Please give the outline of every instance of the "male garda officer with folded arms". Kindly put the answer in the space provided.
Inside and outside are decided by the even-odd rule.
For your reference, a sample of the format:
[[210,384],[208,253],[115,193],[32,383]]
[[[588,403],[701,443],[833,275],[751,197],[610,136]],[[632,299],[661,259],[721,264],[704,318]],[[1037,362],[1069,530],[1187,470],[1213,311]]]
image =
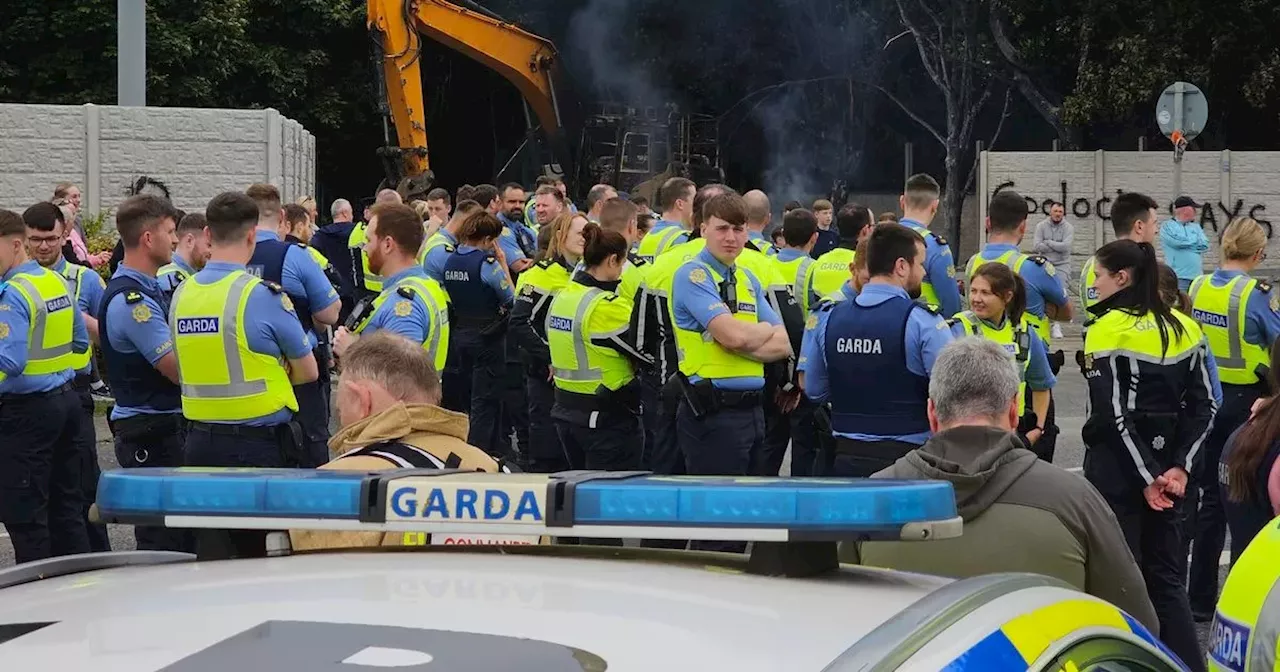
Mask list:
[[944,318],[916,301],[925,275],[926,246],[921,234],[899,224],[877,226],[868,241],[867,264],[870,279],[855,299],[833,303],[823,302],[809,321],[801,356],[805,392],[813,401],[830,403],[832,430],[838,442],[831,475],[867,477],[883,469],[930,438],[927,408],[929,375],[937,355],[953,338]]
[[[340,297],[320,266],[305,249],[280,240],[278,232],[283,212],[278,188],[269,184],[253,184],[245,193],[257,203],[259,210],[253,255],[246,269],[258,277],[281,286],[290,300],[306,334],[318,364],[327,365],[328,353],[316,335],[316,329],[337,323],[341,307]],[[327,461],[327,442],[329,435],[329,405],[321,381],[327,386],[328,376],[324,375],[315,381],[293,385],[298,406],[297,419],[305,436],[309,461],[302,466],[315,467]]]
[[27,229],[20,214],[0,209],[0,330],[0,447],[0,522],[4,523],[18,563],[90,551],[84,519],[84,497],[81,480],[83,457],[75,442],[82,420],[79,399],[72,386],[77,355],[89,350],[89,337],[82,315],[60,276],[29,259],[26,250]]
[[384,278],[384,289],[371,306],[366,319],[359,321],[350,331],[346,325],[339,328],[335,336],[335,352],[340,358],[361,335],[384,331],[399,334],[427,350],[437,371],[443,370],[448,350],[448,299],[443,289],[416,261],[415,254],[422,244],[425,232],[415,211],[407,205],[389,204],[374,206],[366,232],[365,252],[369,260],[370,270]]
[[746,475],[751,473],[753,456],[760,455],[764,438],[763,395],[765,381],[763,363],[787,359],[793,351],[782,321],[767,299],[759,278],[736,263],[747,241],[746,204],[737,193],[722,193],[706,202],[701,232],[706,247],[677,271],[671,291],[683,397],[676,414],[678,445],[685,457],[687,472],[694,475]]
[[[98,342],[98,322],[96,318],[102,297],[103,283],[101,277],[85,266],[68,263],[62,253],[67,231],[61,208],[47,202],[40,202],[22,213],[27,229],[28,252],[40,265],[62,276],[69,292],[82,313],[91,342]],[[82,420],[76,442],[84,460],[81,476],[87,528],[91,550],[95,552],[111,551],[105,525],[87,523],[88,507],[96,500],[97,484],[101,472],[97,454],[94,421],[95,404],[91,392],[91,382],[93,378],[93,348],[76,355],[73,385],[80,400]]]
[[[173,218],[178,215],[168,201],[153,195],[136,195],[126,200],[117,210],[116,226],[124,245],[124,258],[106,287],[98,315],[100,342],[116,404],[109,417],[117,459],[121,467],[183,467],[184,432],[177,361],[167,317],[169,296],[156,273],[164,267],[172,249]],[[162,527],[136,526],[135,535],[138,550],[189,550],[188,534]],[[189,214],[183,218],[184,224],[197,217],[202,226],[197,235],[203,239],[204,214]],[[194,257],[202,267],[205,262],[198,255]]]
[[184,449],[187,466],[233,466],[266,467],[298,466],[305,460],[303,435],[293,416],[298,407],[293,385],[316,381],[318,372],[310,343],[283,288],[249,273],[246,267],[253,255],[259,210],[252,198],[240,192],[225,192],[213,198],[206,207],[207,228],[212,246],[211,257],[204,269],[182,283],[174,295],[169,317],[181,376],[182,411],[191,424]]

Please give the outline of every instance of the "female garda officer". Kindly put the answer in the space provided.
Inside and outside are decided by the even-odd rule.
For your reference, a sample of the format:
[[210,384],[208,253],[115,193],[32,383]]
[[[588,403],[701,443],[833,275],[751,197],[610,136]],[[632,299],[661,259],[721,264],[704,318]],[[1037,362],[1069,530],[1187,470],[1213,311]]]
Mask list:
[[1267,392],[1269,349],[1280,335],[1280,292],[1267,283],[1249,276],[1265,257],[1267,234],[1259,223],[1249,218],[1236,218],[1224,229],[1221,244],[1221,265],[1214,273],[1195,278],[1189,291],[1193,316],[1200,324],[1217,364],[1224,397],[1204,446],[1203,473],[1194,475],[1192,482],[1203,489],[1198,510],[1189,511],[1195,518],[1190,574],[1188,587],[1193,614],[1205,621],[1210,617],[1218,592],[1219,558],[1225,542],[1225,518],[1214,475],[1228,437],[1247,420],[1253,403]]
[[1280,648],[1280,518],[1264,525],[1233,564],[1218,602],[1211,628],[1211,648],[1207,655],[1209,668],[1215,672],[1270,672],[1276,669],[1277,652]]
[[565,212],[551,221],[553,233],[542,258],[520,276],[510,322],[510,338],[516,339],[524,363],[529,424],[529,442],[526,469],[535,473],[552,473],[568,469],[568,461],[550,417],[555,397],[550,374],[552,357],[548,347],[547,314],[553,299],[569,282],[575,266],[582,257],[583,249],[582,231],[589,221],[582,215]]
[[505,257],[496,242],[504,227],[494,215],[482,210],[468,216],[458,228],[459,245],[444,266],[444,286],[454,307],[451,338],[459,350],[459,363],[463,371],[471,371],[471,403],[468,442],[493,455],[506,455],[508,450],[501,437],[501,385],[505,369],[504,338],[514,295]]
[[[1238,558],[1248,544],[1274,518],[1280,514],[1280,404],[1272,403],[1271,397],[1258,404],[1258,410],[1230,438],[1216,467],[1227,525],[1230,530],[1232,559]],[[1269,362],[1274,373],[1280,365],[1280,343],[1272,345]],[[1205,483],[1206,494],[1211,484]]]
[[630,332],[631,302],[616,294],[627,258],[629,245],[623,235],[591,223],[584,227],[583,266],[551,302],[546,325],[555,389],[555,404],[551,411],[570,469],[617,470],[640,469],[645,437],[640,419],[641,405],[640,386],[632,362],[649,363],[636,347],[634,332]]
[[1095,286],[1100,301],[1088,310],[1095,317],[1087,331],[1083,357],[1091,410],[1081,435],[1087,448],[1083,473],[1110,505],[1141,568],[1160,621],[1161,639],[1195,671],[1203,668],[1183,577],[1178,505],[1198,458],[1198,450],[1213,420],[1215,405],[1205,362],[1207,351],[1201,330],[1195,321],[1164,304],[1158,288],[1159,266],[1152,245],[1119,239],[1102,247],[1096,255]]
[[[1049,403],[1049,390],[1057,383],[1048,362],[1046,346],[1025,315],[1025,288],[1020,277],[1005,264],[998,262],[987,262],[978,267],[970,279],[969,294],[970,310],[958,313],[950,323],[954,336],[977,335],[1001,344],[1012,354],[1019,365],[1023,379],[1019,392],[1019,406],[1024,415],[1018,431],[1033,451],[1044,432]],[[1027,402],[1027,390],[1031,391],[1029,408]],[[1039,456],[1051,462],[1046,455]]]

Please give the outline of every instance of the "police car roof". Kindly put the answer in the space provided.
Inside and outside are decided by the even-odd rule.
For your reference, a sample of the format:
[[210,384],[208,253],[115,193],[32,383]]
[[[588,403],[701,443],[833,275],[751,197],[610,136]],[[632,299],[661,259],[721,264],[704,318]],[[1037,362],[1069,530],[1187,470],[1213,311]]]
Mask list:
[[[123,566],[79,572],[10,586],[0,591],[0,640],[6,669],[179,670],[318,670],[341,660],[368,665],[421,665],[429,656],[447,669],[605,670],[645,670],[820,670],[874,628],[949,580],[866,568],[849,568],[814,579],[769,578],[740,572],[735,556],[628,549],[547,547],[459,550],[438,548],[428,552],[329,552],[260,559]],[[47,561],[46,573],[58,574],[57,563],[120,564],[128,555],[142,561],[165,554],[88,555]]]

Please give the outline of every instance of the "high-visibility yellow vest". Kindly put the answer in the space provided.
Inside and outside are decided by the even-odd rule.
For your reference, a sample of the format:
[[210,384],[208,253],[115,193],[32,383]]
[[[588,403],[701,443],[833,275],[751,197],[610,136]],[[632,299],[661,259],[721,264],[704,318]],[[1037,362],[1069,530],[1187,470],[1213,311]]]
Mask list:
[[28,329],[27,363],[21,375],[48,375],[83,368],[82,357],[73,351],[74,327],[74,317],[77,307],[74,298],[69,291],[63,276],[43,267],[39,267],[34,271],[17,273],[8,280],[9,291],[17,291],[26,302],[30,318]]
[[177,273],[180,277],[179,283],[187,277],[188,277],[187,272],[175,263],[172,262],[161,267],[157,271],[157,279],[170,275]]
[[1266,347],[1247,342],[1244,337],[1246,324],[1245,315],[1249,299],[1259,283],[1256,279],[1241,275],[1232,278],[1226,285],[1219,287],[1213,284],[1210,275],[1201,275],[1194,280],[1190,288],[1193,318],[1201,325],[1209,346],[1215,357],[1220,381],[1225,384],[1246,385],[1257,383],[1260,379],[1257,370],[1269,366],[1269,352]]
[[424,242],[420,252],[417,258],[419,264],[425,264],[429,252],[438,247],[445,247],[451,254],[456,248],[452,242],[438,231]]
[[307,244],[299,243],[297,245],[307,251],[309,255],[317,264],[322,270],[330,266],[330,260],[322,253],[317,249]]
[[[981,253],[977,253],[970,258],[966,267],[966,278],[971,282],[978,269],[985,263],[1001,263],[1009,267],[1016,274],[1020,274],[1021,267],[1031,258],[1016,250],[1009,250],[994,259],[987,259],[982,257]],[[1041,317],[1028,313],[1024,313],[1024,317],[1036,330],[1048,348],[1052,337],[1050,320],[1046,317]]]
[[366,231],[367,224],[361,222],[354,227],[349,235],[348,244],[349,249],[359,249],[361,266],[358,270],[361,275],[357,280],[368,292],[380,293],[383,288],[383,278],[369,271],[367,254],[363,249],[364,245],[367,240]]
[[850,267],[855,262],[856,252],[845,248],[836,248],[820,256],[813,265],[811,285],[813,293],[820,297],[825,297],[835,293],[839,293],[845,282],[849,281],[852,276]]
[[810,302],[809,291],[816,266],[815,260],[805,255],[785,262],[781,261],[777,256],[770,257],[782,278],[789,283],[793,296],[806,317],[810,309]]
[[626,327],[630,317],[630,310],[625,301],[616,306],[609,305],[622,300],[616,294],[597,287],[592,287],[571,281],[557,293],[549,309],[547,320],[547,336],[555,388],[576,394],[593,395],[602,387],[610,391],[616,391],[631,382],[636,377],[631,362],[615,350],[593,344],[591,338],[618,332]]
[[176,290],[171,304],[170,323],[180,372],[183,414],[190,421],[221,423],[236,423],[272,414],[284,408],[297,411],[298,405],[287,373],[279,358],[250,350],[246,332],[246,306],[252,290],[263,281],[244,271],[235,271],[212,283],[201,283],[197,275],[190,277]]
[[688,233],[683,227],[671,226],[658,231],[651,231],[641,241],[637,250],[637,255],[651,263],[658,257],[673,247],[676,243],[676,239],[683,234]]
[[[679,370],[687,376],[697,376],[709,380],[740,377],[763,377],[763,364],[726,349],[716,342],[709,331],[693,331],[680,328],[673,320],[677,347],[679,354]],[[758,309],[764,297],[756,295],[753,284],[742,266],[734,265],[737,300],[737,309],[733,314],[733,318],[748,323],[758,323]],[[681,267],[677,273],[706,273],[717,286],[726,279],[714,270],[709,264],[694,262]]]
[[[84,277],[86,272],[93,273],[88,268],[77,264],[64,263],[60,273],[66,285],[68,291],[77,305],[83,288]],[[93,357],[92,344],[84,353],[73,353],[74,363],[73,368],[77,371],[88,368]]]
[[[939,310],[941,306],[939,297],[935,288],[926,275],[925,280],[922,284],[920,298],[926,305],[935,310]],[[908,227],[917,232],[928,241],[929,237],[934,235],[931,230],[926,227],[913,225],[908,225]],[[938,237],[938,243],[942,245],[946,244]]]
[[1210,640],[1207,656],[1208,668],[1215,672],[1272,672],[1277,669],[1277,650],[1280,645],[1280,531],[1280,519],[1276,519],[1264,527],[1235,562],[1225,582],[1210,629]]
[[1137,316],[1122,310],[1109,310],[1093,321],[1085,336],[1084,351],[1086,355],[1103,354],[1114,352],[1137,354],[1158,361],[1162,359],[1176,361],[1190,350],[1199,346],[1203,338],[1203,332],[1195,320],[1177,310],[1172,311],[1172,315],[1183,326],[1184,332],[1181,338],[1177,338],[1171,327],[1168,332],[1169,341],[1167,348],[1162,347],[1160,332],[1151,313]]
[[1096,281],[1096,257],[1091,256],[1082,267],[1080,283],[1080,295],[1082,298],[1083,304],[1086,309],[1094,305],[1099,301],[1097,289],[1093,286]]
[[999,344],[1007,350],[1018,365],[1021,379],[1018,398],[1018,409],[1026,409],[1027,374],[1030,361],[1030,331],[1032,327],[1024,315],[1016,328],[1010,319],[1005,319],[1001,328],[997,329],[971,311],[963,311],[956,314],[954,319],[962,324],[966,333],[983,337]]
[[[423,301],[429,322],[426,340],[420,344],[430,354],[437,372],[443,371],[447,358],[450,335],[450,328],[448,316],[448,296],[438,282],[428,277],[410,276],[387,288],[374,300],[368,313],[371,317],[387,300],[398,297],[409,302],[416,296]],[[363,333],[370,321],[366,320],[357,325],[355,333]]]

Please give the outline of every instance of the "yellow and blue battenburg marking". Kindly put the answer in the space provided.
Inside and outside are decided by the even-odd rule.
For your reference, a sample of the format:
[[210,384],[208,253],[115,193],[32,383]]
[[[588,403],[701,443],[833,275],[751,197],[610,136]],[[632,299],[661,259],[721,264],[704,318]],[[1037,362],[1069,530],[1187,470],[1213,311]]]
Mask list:
[[[1139,623],[1117,607],[1103,601],[1084,599],[1071,599],[1047,605],[1013,619],[975,644],[944,668],[942,672],[964,672],[987,671],[991,672],[1024,671],[1052,646],[1057,642],[1079,630],[1103,628],[1130,633],[1157,648],[1174,661],[1180,662],[1176,655]],[[1067,660],[1062,668],[1048,672],[1075,672],[1073,664]]]
[[405,470],[374,473],[272,469],[142,469],[105,471],[99,482],[97,508],[102,519],[112,522],[167,525],[171,527],[228,527],[228,517],[250,529],[305,528],[308,521],[325,521],[324,529],[427,531],[464,530],[480,533],[521,534],[565,533],[568,527],[581,536],[591,536],[593,525],[605,536],[621,536],[617,528],[733,528],[762,534],[741,536],[746,540],[779,541],[828,538],[902,538],[904,526],[938,524],[938,529],[920,537],[954,536],[960,532],[952,487],[946,482],[854,479],[816,479],[652,476],[646,472],[565,472],[558,474],[497,474],[451,470]]

